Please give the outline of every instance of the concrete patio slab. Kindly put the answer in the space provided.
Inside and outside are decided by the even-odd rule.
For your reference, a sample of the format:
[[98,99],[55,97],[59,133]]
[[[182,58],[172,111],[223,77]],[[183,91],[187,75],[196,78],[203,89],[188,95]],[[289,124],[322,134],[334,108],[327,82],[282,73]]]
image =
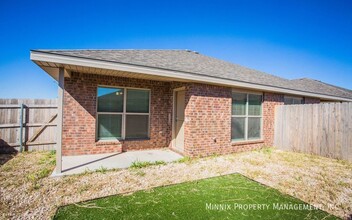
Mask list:
[[53,176],[78,174],[87,171],[93,171],[102,168],[112,169],[117,168],[127,168],[131,166],[133,162],[137,161],[146,162],[152,162],[159,161],[170,162],[175,161],[182,158],[182,156],[168,149],[161,149],[157,150],[130,151],[127,152],[119,153],[100,154],[92,155],[68,156],[62,156],[62,174],[57,175],[55,172],[51,175]]

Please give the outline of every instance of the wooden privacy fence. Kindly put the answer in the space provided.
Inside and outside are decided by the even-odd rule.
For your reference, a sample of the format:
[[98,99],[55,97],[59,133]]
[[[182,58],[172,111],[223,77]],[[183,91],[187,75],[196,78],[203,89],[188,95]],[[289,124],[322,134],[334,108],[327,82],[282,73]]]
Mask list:
[[345,102],[347,103],[330,103],[306,105],[284,105],[276,107],[275,116],[275,128],[274,145],[278,148],[284,150],[301,152],[314,154],[338,159],[342,159],[352,161],[352,103]]
[[0,153],[4,153],[11,152],[22,149],[25,150],[50,150],[55,149],[56,137],[57,99],[0,99]]

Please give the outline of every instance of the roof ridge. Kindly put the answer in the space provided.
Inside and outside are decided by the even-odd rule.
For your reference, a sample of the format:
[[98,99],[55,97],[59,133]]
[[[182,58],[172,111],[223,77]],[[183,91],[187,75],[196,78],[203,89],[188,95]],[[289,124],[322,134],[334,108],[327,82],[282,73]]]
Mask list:
[[302,77],[304,78],[291,79],[291,81],[304,80],[308,80],[322,82],[319,80],[306,77]]
[[199,53],[197,51],[193,51],[189,49],[32,49],[29,51],[182,51],[191,52],[195,52]]

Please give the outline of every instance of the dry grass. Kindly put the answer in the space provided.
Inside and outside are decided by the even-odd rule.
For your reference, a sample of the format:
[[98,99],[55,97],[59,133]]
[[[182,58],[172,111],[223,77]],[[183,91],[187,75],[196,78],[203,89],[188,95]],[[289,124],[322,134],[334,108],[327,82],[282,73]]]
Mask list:
[[52,178],[46,177],[48,171],[53,169],[52,157],[51,153],[42,153],[38,152],[19,154],[0,167],[0,218],[9,219],[31,218],[36,219],[48,219],[52,217],[59,206],[63,205],[114,194],[123,193],[165,185],[238,172],[259,182],[277,189],[282,192],[296,197],[308,203],[316,205],[328,212],[344,218],[352,214],[352,164],[347,162],[324,158],[316,156],[296,153],[283,152],[271,149],[193,160],[187,160],[164,165],[150,166],[138,169],[126,169],[122,170],[87,173],[80,175]]

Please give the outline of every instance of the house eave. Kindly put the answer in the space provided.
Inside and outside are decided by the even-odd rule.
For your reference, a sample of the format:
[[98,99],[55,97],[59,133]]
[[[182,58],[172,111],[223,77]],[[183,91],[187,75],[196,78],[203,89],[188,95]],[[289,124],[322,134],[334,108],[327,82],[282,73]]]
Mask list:
[[[308,97],[319,98],[324,100],[345,101],[352,101],[352,99],[322,94],[290,89],[259,84],[255,84],[241,81],[231,80],[217,77],[207,76],[199,74],[178,71],[165,69],[121,63],[101,60],[77,57],[63,55],[59,55],[41,51],[31,50],[30,59],[42,68],[46,72],[57,80],[58,72],[59,67],[63,67],[65,65],[85,67],[103,69],[121,71],[135,73],[141,73],[146,75],[163,77],[171,79],[178,79],[182,81],[187,81],[234,87],[257,90],[267,92],[273,92]],[[52,67],[46,67],[40,64],[43,62],[52,63]],[[65,72],[65,77],[69,76],[69,72]]]

